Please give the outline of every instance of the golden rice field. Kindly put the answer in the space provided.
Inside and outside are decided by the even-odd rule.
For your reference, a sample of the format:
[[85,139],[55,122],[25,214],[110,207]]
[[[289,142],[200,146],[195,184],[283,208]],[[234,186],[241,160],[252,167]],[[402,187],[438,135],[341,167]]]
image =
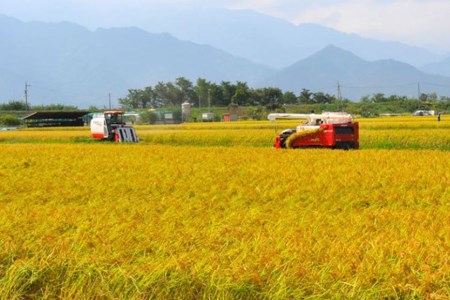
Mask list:
[[276,125],[279,130],[297,124],[290,122],[260,122],[216,123],[137,127],[142,143],[133,145],[90,142],[88,129],[23,130],[0,133],[0,299],[275,299],[450,299],[450,121],[439,122],[430,118],[361,119],[361,151],[321,150],[274,150],[272,146]]
[[[227,147],[242,146],[261,147],[265,148],[273,143],[275,135],[283,129],[296,127],[300,121],[279,121],[272,123],[268,121],[251,121],[224,123],[192,123],[177,125],[158,125],[136,126],[138,134],[142,144],[150,145],[223,146]],[[360,125],[360,143],[362,149],[411,149],[450,150],[450,117],[444,117],[442,122],[437,122],[435,117],[404,117],[369,119],[359,119]],[[5,143],[96,143],[98,142],[90,138],[89,127],[79,128],[27,129],[16,131],[0,131],[0,144]]]

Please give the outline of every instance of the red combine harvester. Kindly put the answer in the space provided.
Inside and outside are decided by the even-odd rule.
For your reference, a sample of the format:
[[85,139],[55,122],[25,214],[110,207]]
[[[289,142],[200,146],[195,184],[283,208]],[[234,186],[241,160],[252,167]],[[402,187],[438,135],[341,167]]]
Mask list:
[[278,119],[304,119],[307,121],[300,125],[295,129],[288,129],[284,130],[276,137],[275,148],[321,148],[342,149],[346,150],[351,149],[359,149],[359,123],[353,121],[351,114],[336,112],[329,112],[320,114],[299,114],[273,113],[268,115],[268,119],[271,121]]
[[139,142],[139,139],[134,128],[130,125],[126,125],[124,119],[124,112],[119,110],[115,110],[113,111],[106,111],[102,113],[94,114],[93,118],[90,123],[91,133],[93,138],[101,140],[106,140],[118,142]]

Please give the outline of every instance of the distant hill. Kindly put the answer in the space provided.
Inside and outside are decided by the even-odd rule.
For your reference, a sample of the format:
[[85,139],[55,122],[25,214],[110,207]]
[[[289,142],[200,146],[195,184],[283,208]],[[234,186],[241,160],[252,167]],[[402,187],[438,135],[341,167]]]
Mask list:
[[284,20],[276,18],[249,10],[205,9],[197,9],[193,10],[183,9],[176,10],[172,9],[147,11],[145,17],[135,20],[139,27],[152,32],[169,32],[181,39],[207,44],[241,57],[277,68],[284,68],[315,53],[330,44],[349,51],[362,58],[369,61],[384,59],[393,59],[416,66],[420,66],[441,60],[443,57],[426,49],[396,42],[382,41],[367,38],[354,34],[347,34],[315,24],[301,24],[297,26]]
[[337,95],[338,83],[343,97],[358,101],[362,96],[378,93],[402,95],[416,97],[420,89],[421,94],[435,92],[439,95],[450,96],[450,78],[448,77],[427,74],[410,65],[393,60],[380,60],[372,62],[367,61],[347,51],[334,46],[327,47],[307,58],[296,63],[291,66],[276,73],[260,83],[260,86],[275,86],[298,93],[303,89],[310,90],[314,92],[323,92]]
[[248,60],[236,57],[210,46],[179,40],[168,34],[152,34],[136,28],[99,29],[93,32],[75,24],[65,23],[22,22],[15,19],[0,15],[0,39],[2,43],[0,50],[0,101],[7,101],[13,99],[22,99],[25,80],[30,84],[30,102],[35,104],[60,103],[85,106],[106,104],[109,92],[116,98],[125,96],[128,89],[137,88],[155,84],[159,81],[172,81],[181,76],[194,80],[201,77],[214,81],[234,81],[239,80],[254,83],[267,76],[272,70],[267,67],[253,63]]
[[441,75],[448,76],[450,77],[450,57],[436,63],[428,64],[420,69],[428,73]]

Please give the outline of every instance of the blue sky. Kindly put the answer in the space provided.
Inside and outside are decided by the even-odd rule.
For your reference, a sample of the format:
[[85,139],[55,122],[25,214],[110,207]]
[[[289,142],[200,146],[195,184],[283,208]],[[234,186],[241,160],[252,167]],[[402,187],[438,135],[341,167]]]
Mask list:
[[450,0],[344,0],[340,1],[324,0],[154,0],[0,0],[0,13],[15,17],[25,21],[33,20],[50,21],[60,21],[67,20],[89,27],[136,26],[130,13],[146,10],[154,10],[161,6],[181,8],[219,7],[237,9],[250,9],[287,20],[295,24],[304,23],[317,23],[344,32],[353,33],[382,40],[400,41],[404,43],[426,47],[432,50],[450,52]]

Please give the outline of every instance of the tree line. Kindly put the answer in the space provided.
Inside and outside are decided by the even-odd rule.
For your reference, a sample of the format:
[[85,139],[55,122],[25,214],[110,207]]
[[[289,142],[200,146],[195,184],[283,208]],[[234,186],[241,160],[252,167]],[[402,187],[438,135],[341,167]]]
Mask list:
[[319,92],[315,93],[305,89],[297,96],[291,91],[284,92],[279,88],[275,87],[255,88],[250,88],[246,82],[237,81],[235,84],[228,81],[223,81],[218,84],[199,77],[195,83],[183,77],[179,77],[173,82],[159,82],[154,86],[149,86],[142,89],[130,89],[127,96],[119,99],[119,103],[124,109],[155,108],[167,106],[179,106],[186,101],[198,107],[235,105],[240,106],[264,106],[272,108],[277,108],[284,104],[324,104],[336,102],[337,100],[335,96]]
[[[422,94],[416,99],[412,99],[405,96],[392,95],[388,96],[382,93],[378,93],[362,97],[359,102],[353,102],[347,99],[339,99],[333,95],[320,92],[312,92],[307,89],[303,89],[297,95],[290,91],[283,92],[279,87],[250,88],[246,82],[238,81],[234,83],[223,81],[219,83],[211,82],[203,78],[198,78],[195,83],[183,77],[179,77],[173,82],[159,82],[153,86],[148,86],[142,89],[130,89],[127,96],[118,100],[122,109],[142,109],[168,107],[180,108],[181,104],[186,101],[199,108],[212,107],[254,107],[259,115],[263,115],[268,111],[280,110],[289,112],[332,111],[343,111],[364,116],[374,116],[384,113],[408,113],[417,110],[433,110],[444,112],[450,112],[450,97],[438,97],[436,93]],[[79,110],[76,106],[57,104],[31,106],[23,101],[13,100],[0,105],[0,111]],[[99,109],[92,106],[88,111],[98,111]]]
[[1,104],[0,105],[0,111],[51,111],[78,110],[78,107],[70,105],[59,104],[39,105],[30,105],[30,104],[20,100],[12,100],[7,103]]
[[197,107],[204,107],[213,106],[217,107],[236,106],[255,106],[264,107],[269,110],[282,109],[287,106],[294,106],[303,105],[303,110],[313,107],[330,109],[334,105],[338,109],[369,116],[385,112],[399,113],[410,112],[419,109],[434,109],[447,112],[450,108],[450,97],[438,97],[435,93],[421,94],[419,99],[411,99],[405,96],[392,95],[388,96],[382,93],[378,93],[362,97],[360,102],[353,102],[347,99],[338,99],[336,96],[320,92],[313,92],[307,89],[302,89],[298,95],[290,91],[283,92],[279,87],[250,88],[246,82],[238,81],[234,83],[223,81],[219,83],[210,82],[203,78],[198,78],[195,83],[183,77],[179,77],[173,82],[159,82],[154,86],[149,86],[142,89],[130,89],[127,96],[119,99],[119,103],[123,109],[141,109],[180,106],[183,102],[187,101]]

